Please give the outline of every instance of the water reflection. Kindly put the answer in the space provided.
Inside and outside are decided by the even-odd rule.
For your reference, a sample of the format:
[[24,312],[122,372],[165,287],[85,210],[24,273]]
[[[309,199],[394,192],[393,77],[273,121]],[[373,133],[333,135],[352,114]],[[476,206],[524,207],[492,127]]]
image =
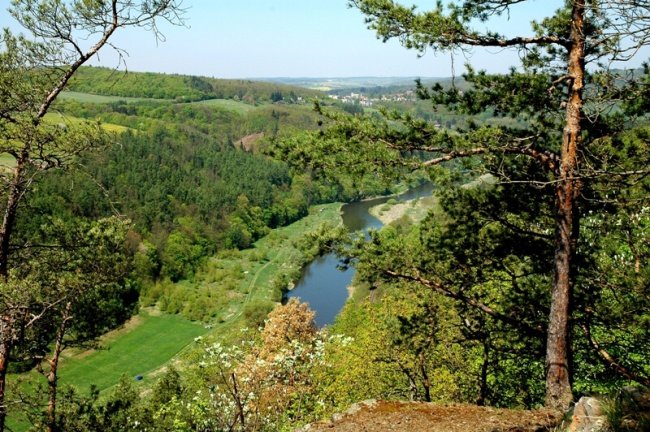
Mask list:
[[[339,261],[335,254],[327,254],[317,258],[304,268],[301,278],[296,284],[295,288],[287,294],[287,298],[299,297],[302,301],[307,302],[316,313],[315,322],[320,327],[332,323],[347,299],[349,286],[356,270],[350,267],[343,271],[339,269]],[[427,183],[396,197],[384,197],[347,204],[342,207],[342,215],[343,223],[350,229],[356,231],[362,230],[366,231],[371,228],[377,229],[382,226],[382,222],[367,212],[371,207],[382,204],[393,198],[399,201],[404,201],[431,195],[433,188],[433,184]]]

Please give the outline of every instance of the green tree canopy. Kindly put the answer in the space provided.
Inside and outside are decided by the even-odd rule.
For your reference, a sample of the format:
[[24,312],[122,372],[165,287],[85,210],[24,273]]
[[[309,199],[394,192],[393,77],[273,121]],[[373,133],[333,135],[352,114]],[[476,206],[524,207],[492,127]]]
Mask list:
[[[636,140],[625,134],[643,123],[637,115],[646,113],[637,100],[643,97],[648,78],[611,68],[612,63],[629,59],[648,42],[650,3],[634,1],[597,1],[569,0],[558,10],[531,23],[531,33],[507,37],[489,29],[491,18],[530,3],[522,0],[461,1],[445,6],[438,1],[432,10],[422,12],[390,0],[354,0],[349,3],[366,15],[367,23],[384,41],[395,37],[408,48],[420,51],[464,51],[486,46],[517,49],[522,62],[505,75],[491,75],[468,66],[464,77],[470,88],[418,87],[419,96],[461,114],[491,113],[512,120],[516,127],[485,124],[467,124],[448,130],[404,114],[385,112],[384,118],[348,117],[317,108],[335,122],[329,127],[306,137],[299,146],[287,141],[278,147],[293,161],[330,174],[347,167],[357,174],[399,175],[405,171],[425,167],[440,186],[447,216],[454,221],[453,229],[430,218],[428,235],[422,237],[423,255],[410,262],[398,254],[377,269],[384,275],[414,281],[529,335],[535,335],[546,351],[546,406],[565,409],[572,400],[572,349],[587,339],[609,369],[643,383],[650,382],[647,365],[625,364],[598,342],[598,336],[577,323],[586,311],[595,309],[594,294],[602,291],[585,279],[603,272],[597,261],[587,257],[593,249],[585,242],[591,228],[586,214],[602,222],[615,213],[631,211],[640,218],[647,203],[648,158],[646,133],[637,131]],[[506,278],[507,304],[492,296],[481,287]],[[457,187],[487,174],[496,181],[492,187]],[[636,251],[645,239],[634,237]],[[648,355],[646,345],[635,355]],[[645,295],[637,291],[639,302]]]
[[11,159],[9,166],[0,173],[0,206],[3,215],[0,227],[0,279],[3,285],[2,301],[0,308],[0,430],[4,429],[6,414],[5,391],[5,378],[12,351],[23,336],[25,326],[36,328],[35,323],[46,315],[49,294],[27,281],[36,275],[27,274],[17,283],[9,279],[12,273],[21,273],[31,265],[17,258],[17,250],[34,248],[33,244],[16,242],[13,234],[25,197],[32,189],[42,173],[70,166],[82,152],[99,147],[108,141],[97,122],[54,124],[44,119],[54,102],[81,66],[107,45],[115,32],[124,27],[142,27],[160,38],[157,23],[162,20],[176,24],[182,21],[181,1],[175,0],[121,0],[99,1],[73,0],[12,0],[10,12],[29,34],[14,35],[9,29],[3,29],[0,41],[0,152]]

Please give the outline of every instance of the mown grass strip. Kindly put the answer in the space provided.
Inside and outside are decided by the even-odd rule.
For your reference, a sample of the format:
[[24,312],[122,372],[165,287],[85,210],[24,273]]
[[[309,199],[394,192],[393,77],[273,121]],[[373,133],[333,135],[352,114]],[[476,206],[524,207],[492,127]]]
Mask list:
[[[79,124],[93,120],[88,120],[80,118],[67,115],[63,115],[58,113],[49,113],[44,116],[45,121],[51,124],[68,124],[72,125]],[[128,130],[129,128],[124,126],[108,123],[103,123],[99,123],[103,129],[108,132],[120,133]]]
[[162,366],[198,336],[203,335],[207,330],[201,325],[186,320],[177,315],[166,315],[154,316],[142,313],[136,318],[139,322],[133,327],[108,336],[103,342],[101,349],[90,352],[78,353],[62,361],[60,372],[60,383],[71,384],[83,390],[87,390],[92,383],[100,390],[104,390],[116,384],[122,375],[133,376],[146,374]]
[[148,101],[158,101],[156,102],[172,101],[165,99],[144,98],[119,96],[101,95],[71,91],[64,91],[59,96],[60,99],[65,100],[73,100],[84,103],[94,103],[98,104],[107,103],[112,103],[122,101],[129,103]]
[[188,104],[202,105],[220,108],[236,112],[241,114],[245,114],[258,109],[258,106],[253,105],[242,102],[229,99],[208,99],[200,101],[192,102]]

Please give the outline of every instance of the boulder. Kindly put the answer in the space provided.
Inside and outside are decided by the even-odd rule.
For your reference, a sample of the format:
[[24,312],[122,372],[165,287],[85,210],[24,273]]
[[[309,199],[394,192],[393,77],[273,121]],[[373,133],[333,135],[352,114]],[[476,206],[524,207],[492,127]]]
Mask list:
[[607,418],[601,402],[597,399],[592,397],[582,397],[574,407],[571,424],[568,430],[570,432],[606,432],[609,428]]

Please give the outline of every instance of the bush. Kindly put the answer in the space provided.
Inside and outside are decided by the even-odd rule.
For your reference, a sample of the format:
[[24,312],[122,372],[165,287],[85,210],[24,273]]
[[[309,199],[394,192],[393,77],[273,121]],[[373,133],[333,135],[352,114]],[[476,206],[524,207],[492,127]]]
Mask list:
[[255,300],[245,305],[243,313],[248,327],[253,328],[257,328],[262,326],[268,315],[271,310],[275,307],[275,303],[269,301]]

